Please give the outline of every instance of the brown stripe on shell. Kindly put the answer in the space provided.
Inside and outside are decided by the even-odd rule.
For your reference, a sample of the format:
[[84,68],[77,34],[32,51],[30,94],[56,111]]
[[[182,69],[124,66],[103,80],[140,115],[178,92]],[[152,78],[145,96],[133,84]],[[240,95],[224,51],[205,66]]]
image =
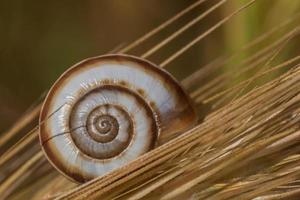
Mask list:
[[[94,93],[101,93],[102,90],[120,91],[124,95],[133,96],[138,103],[145,109],[146,109],[149,121],[146,123],[152,123],[153,131],[149,138],[144,139],[152,142],[149,142],[149,147],[144,151],[148,151],[154,147],[157,140],[158,128],[156,125],[156,120],[154,115],[154,111],[149,106],[140,95],[132,91],[127,88],[115,85],[104,85],[94,89],[88,92],[81,97],[79,97],[77,103],[73,107],[69,117],[69,129],[71,130],[70,134],[73,141],[80,151],[84,152],[84,153],[92,158],[102,159],[106,159],[111,158],[116,156],[127,149],[135,133],[134,123],[131,119],[134,117],[129,115],[131,114],[125,108],[118,105],[112,105],[108,104],[100,105],[94,109],[98,109],[101,107],[105,107],[108,109],[112,107],[119,110],[123,114],[130,124],[129,128],[127,133],[129,134],[128,140],[123,143],[119,146],[115,146],[114,151],[112,151],[108,154],[96,154],[92,152],[87,151],[85,147],[86,144],[81,144],[76,136],[77,135],[72,134],[72,130],[77,127],[72,124],[73,120],[73,116],[77,115],[76,112],[76,106],[82,101],[87,98]],[[88,134],[96,141],[100,143],[104,143],[111,142],[118,134],[117,132],[111,135],[105,134],[100,134],[96,135],[88,131]],[[87,128],[91,125],[87,120],[86,126],[81,128]],[[91,115],[96,111],[92,111],[89,115]],[[114,130],[118,131],[118,128]],[[119,126],[119,124],[116,125]]]

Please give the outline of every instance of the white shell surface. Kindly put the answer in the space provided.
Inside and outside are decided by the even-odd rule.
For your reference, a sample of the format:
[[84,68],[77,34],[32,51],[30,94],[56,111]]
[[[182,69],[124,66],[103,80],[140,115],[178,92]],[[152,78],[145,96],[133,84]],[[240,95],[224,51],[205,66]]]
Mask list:
[[[41,113],[40,122],[40,139],[43,149],[51,163],[60,171],[68,177],[77,181],[83,182],[105,174],[135,159],[153,148],[158,137],[165,132],[177,132],[185,129],[196,121],[195,113],[186,95],[178,84],[169,74],[150,63],[131,56],[121,55],[108,55],[87,60],[80,63],[63,74],[54,85],[48,94]],[[110,142],[101,145],[86,133],[86,120],[93,109],[105,105],[112,105],[113,109],[102,113],[112,115],[119,123],[118,135]],[[93,157],[93,153],[98,155],[105,151],[109,151],[129,138],[132,139],[121,153],[109,159],[101,159],[97,156]],[[130,123],[123,114],[114,107],[121,107],[130,117]],[[132,132],[130,136],[125,132],[132,122]],[[81,151],[82,146],[88,147],[89,155]],[[77,142],[84,144],[79,146],[74,140],[74,135],[78,138],[82,136]],[[84,99],[78,104],[78,99]],[[76,110],[75,114],[71,116],[71,113]],[[92,95],[88,94],[93,91]]]

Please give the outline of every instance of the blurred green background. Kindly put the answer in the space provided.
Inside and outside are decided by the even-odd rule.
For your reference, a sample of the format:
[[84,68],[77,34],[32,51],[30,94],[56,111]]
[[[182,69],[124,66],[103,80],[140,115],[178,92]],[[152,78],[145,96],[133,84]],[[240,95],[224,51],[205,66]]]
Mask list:
[[[196,0],[104,0],[62,1],[12,0],[1,0],[0,5],[0,114],[0,131],[4,131],[27,109],[39,99],[41,94],[49,88],[62,72],[80,60],[94,56],[104,54],[122,44],[127,44],[155,27],[195,1]],[[299,11],[300,5],[300,0],[258,0],[254,5],[222,27],[166,67],[176,78],[181,79],[218,56],[237,50],[248,41]],[[229,0],[226,4],[212,13],[206,18],[183,34],[164,48],[149,58],[154,62],[159,63],[189,41],[197,36],[234,10],[249,0]],[[162,32],[131,52],[135,55],[139,55],[192,19],[215,4],[218,0],[208,0],[208,1],[181,19],[174,25]],[[296,45],[289,47],[291,51],[299,46]],[[241,54],[238,59],[242,59],[248,55]],[[224,70],[232,70],[230,65]]]

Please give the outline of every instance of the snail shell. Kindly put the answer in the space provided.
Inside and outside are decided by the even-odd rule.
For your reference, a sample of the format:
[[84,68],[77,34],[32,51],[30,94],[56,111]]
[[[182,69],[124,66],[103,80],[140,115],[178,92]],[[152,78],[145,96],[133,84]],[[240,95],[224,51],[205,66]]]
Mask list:
[[54,167],[69,178],[79,182],[84,182],[107,173],[127,163],[166,141],[176,133],[186,130],[196,123],[197,117],[189,98],[180,85],[170,74],[151,63],[133,56],[123,55],[106,55],[85,60],[69,69],[57,80],[48,93],[40,115],[40,131],[39,136],[43,151]]

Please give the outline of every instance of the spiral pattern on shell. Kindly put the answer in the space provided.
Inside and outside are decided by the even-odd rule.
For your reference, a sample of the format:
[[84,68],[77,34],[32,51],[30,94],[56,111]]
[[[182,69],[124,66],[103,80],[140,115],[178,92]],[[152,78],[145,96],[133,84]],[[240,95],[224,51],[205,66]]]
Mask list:
[[196,122],[197,118],[189,99],[181,87],[171,75],[147,61],[129,55],[107,55],[86,60],[69,69],[58,79],[49,92],[43,106],[40,117],[40,140],[42,148],[50,162],[61,172],[68,177],[79,182],[83,182],[105,174],[124,165],[149,151],[159,144],[162,138],[167,138],[190,127]]

